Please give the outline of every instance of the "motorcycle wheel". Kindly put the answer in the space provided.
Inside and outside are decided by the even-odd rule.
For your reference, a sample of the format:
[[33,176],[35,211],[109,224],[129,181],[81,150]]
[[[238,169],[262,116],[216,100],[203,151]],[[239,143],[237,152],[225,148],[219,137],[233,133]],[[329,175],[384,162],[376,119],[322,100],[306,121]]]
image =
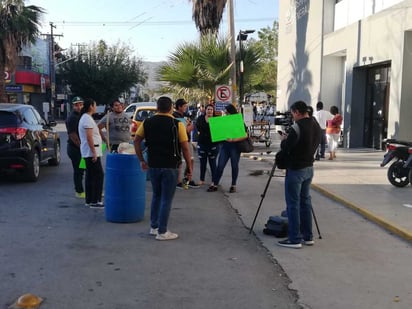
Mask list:
[[388,179],[391,184],[397,187],[404,187],[408,185],[410,181],[409,168],[405,168],[403,167],[404,163],[403,161],[397,161],[390,165],[388,169],[387,176]]

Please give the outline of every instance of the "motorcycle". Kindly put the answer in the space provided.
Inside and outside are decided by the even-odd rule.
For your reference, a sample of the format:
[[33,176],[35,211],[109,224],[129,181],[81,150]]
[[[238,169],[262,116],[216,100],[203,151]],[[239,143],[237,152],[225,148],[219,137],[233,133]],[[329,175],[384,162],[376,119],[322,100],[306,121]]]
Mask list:
[[383,167],[385,166],[394,159],[396,160],[389,166],[387,173],[387,178],[391,184],[397,187],[404,187],[411,183],[412,183],[412,142],[408,142],[394,139],[385,139],[386,147],[387,151],[380,166]]

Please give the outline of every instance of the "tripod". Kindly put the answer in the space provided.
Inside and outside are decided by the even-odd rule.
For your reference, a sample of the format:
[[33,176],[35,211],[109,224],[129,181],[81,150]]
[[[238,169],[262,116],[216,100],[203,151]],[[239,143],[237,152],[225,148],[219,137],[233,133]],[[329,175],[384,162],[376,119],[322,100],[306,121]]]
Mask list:
[[[259,213],[268,188],[272,178],[276,169],[276,160],[275,160],[267,182],[264,190],[262,194],[261,195],[261,199],[258,207],[252,224],[249,231],[250,235],[252,233],[257,217]],[[313,206],[311,206],[312,210],[312,214],[317,230],[319,239],[322,239],[319,228],[317,219],[314,211]]]

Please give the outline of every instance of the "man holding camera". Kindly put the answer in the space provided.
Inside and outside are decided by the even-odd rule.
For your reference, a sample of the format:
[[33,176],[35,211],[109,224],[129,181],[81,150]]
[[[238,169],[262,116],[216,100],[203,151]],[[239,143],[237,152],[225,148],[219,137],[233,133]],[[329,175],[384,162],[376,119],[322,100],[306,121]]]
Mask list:
[[287,154],[286,166],[285,189],[285,197],[287,206],[288,224],[288,239],[278,242],[279,246],[291,248],[302,248],[302,242],[306,245],[313,245],[312,220],[312,206],[310,192],[310,188],[313,176],[313,169],[314,155],[318,147],[321,133],[320,127],[316,120],[308,115],[308,107],[304,101],[297,101],[291,105],[291,113],[296,125],[292,126],[287,134],[281,135],[281,150]]

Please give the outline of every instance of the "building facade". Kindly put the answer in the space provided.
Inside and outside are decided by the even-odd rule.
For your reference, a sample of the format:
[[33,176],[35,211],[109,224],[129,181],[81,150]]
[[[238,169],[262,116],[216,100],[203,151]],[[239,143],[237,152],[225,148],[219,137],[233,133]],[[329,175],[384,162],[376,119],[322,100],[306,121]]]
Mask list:
[[279,0],[279,41],[277,109],[286,111],[295,100],[303,100],[313,106],[319,101],[323,101],[326,109],[333,105],[337,106],[344,119],[344,147],[368,147],[380,149],[384,138],[396,138],[412,141],[412,74],[412,0]]

